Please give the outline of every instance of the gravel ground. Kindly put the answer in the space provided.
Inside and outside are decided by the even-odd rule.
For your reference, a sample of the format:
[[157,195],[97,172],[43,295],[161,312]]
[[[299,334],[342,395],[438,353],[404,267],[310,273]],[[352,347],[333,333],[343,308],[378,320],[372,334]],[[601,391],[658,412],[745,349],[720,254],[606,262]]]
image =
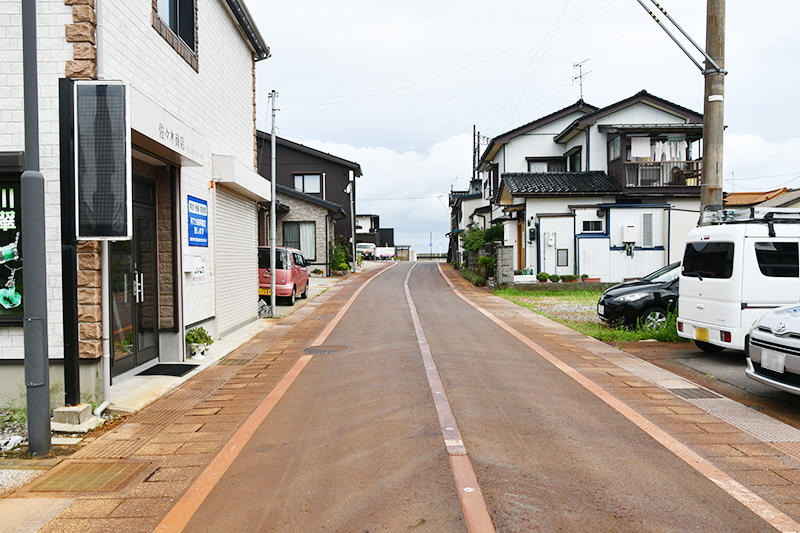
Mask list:
[[578,322],[601,322],[596,311],[596,302],[590,302],[586,303],[565,301],[559,297],[539,297],[535,298],[520,298],[520,300],[530,304],[534,310],[551,317],[563,320],[568,320]]

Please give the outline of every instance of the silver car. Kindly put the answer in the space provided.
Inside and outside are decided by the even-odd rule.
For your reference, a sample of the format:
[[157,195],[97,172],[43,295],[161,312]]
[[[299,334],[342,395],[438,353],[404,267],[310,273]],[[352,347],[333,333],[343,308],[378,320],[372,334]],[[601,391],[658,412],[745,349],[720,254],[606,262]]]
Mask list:
[[752,379],[779,390],[800,395],[800,303],[774,309],[766,313],[754,323],[745,339],[745,350],[747,357],[746,375]]

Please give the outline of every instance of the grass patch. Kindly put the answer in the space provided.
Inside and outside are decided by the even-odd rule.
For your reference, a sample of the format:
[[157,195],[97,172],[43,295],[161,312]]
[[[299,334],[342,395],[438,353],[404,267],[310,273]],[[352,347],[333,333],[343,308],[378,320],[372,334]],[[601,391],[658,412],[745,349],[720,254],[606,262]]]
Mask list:
[[[652,340],[675,343],[688,341],[678,336],[676,327],[677,311],[669,313],[666,327],[655,329],[640,328],[633,329],[620,325],[610,325],[597,321],[595,306],[603,291],[585,289],[573,290],[524,291],[513,289],[499,289],[495,294],[530,310],[554,320],[586,335],[605,342],[636,342],[644,340]],[[569,314],[573,318],[566,319],[559,311],[566,304],[580,309]],[[586,316],[579,319],[574,318],[576,314]]]

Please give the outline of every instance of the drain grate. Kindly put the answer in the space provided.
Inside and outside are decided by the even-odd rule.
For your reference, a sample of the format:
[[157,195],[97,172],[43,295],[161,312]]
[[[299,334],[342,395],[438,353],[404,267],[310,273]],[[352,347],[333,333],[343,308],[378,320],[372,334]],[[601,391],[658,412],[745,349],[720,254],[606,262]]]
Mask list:
[[248,359],[232,359],[226,358],[218,361],[218,365],[232,365],[243,366],[247,364],[252,360]]
[[81,462],[71,461],[64,464],[63,468],[54,468],[49,475],[46,475],[31,488],[30,492],[82,492],[115,491],[120,489],[126,485],[150,463],[146,462]]
[[303,350],[303,352],[311,354],[328,354],[348,351],[352,348],[348,346],[336,346],[331,345],[327,346],[308,347]]
[[324,314],[317,317],[317,320],[330,320],[334,318],[336,316],[333,314]]
[[677,389],[667,389],[671,392],[683,398],[690,399],[699,399],[720,398],[720,396],[712,392],[708,391],[704,389],[696,388],[681,388]]

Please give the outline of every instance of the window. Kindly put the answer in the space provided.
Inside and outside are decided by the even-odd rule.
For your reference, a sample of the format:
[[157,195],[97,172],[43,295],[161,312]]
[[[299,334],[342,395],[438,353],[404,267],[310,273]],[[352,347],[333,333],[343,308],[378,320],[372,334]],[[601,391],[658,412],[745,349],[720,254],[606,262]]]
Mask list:
[[790,277],[797,278],[799,275],[799,269],[798,244],[795,242],[756,242],[755,247],[756,257],[761,273],[769,277]]
[[568,249],[557,249],[557,266],[564,267],[568,266]]
[[617,136],[608,142],[608,162],[613,161],[621,157],[621,137]]
[[528,172],[534,172],[538,173],[549,172],[566,172],[567,168],[567,161],[565,158],[549,159],[538,159],[528,158]]
[[569,156],[569,172],[581,172],[581,152],[577,150],[577,152]]
[[583,222],[583,232],[603,232],[603,220],[587,220]]
[[311,261],[316,260],[316,233],[315,222],[283,222],[283,240],[284,246],[299,249],[305,258]]
[[304,267],[307,265],[306,264],[302,255],[298,253],[294,252],[293,251],[292,255],[295,265],[299,267]]
[[317,194],[321,192],[321,174],[294,174],[294,189],[309,194]]
[[695,243],[687,243],[683,260],[682,275],[703,278],[720,278],[727,279],[732,276],[733,268],[734,244],[729,242],[697,242]]
[[[259,247],[258,254],[259,268],[264,269],[270,269],[270,247]],[[282,270],[287,269],[287,265],[290,265],[287,254],[285,250],[278,249],[276,252],[276,270]]]
[[152,21],[154,27],[162,36],[194,69],[198,70],[196,38],[196,0],[156,0]]

